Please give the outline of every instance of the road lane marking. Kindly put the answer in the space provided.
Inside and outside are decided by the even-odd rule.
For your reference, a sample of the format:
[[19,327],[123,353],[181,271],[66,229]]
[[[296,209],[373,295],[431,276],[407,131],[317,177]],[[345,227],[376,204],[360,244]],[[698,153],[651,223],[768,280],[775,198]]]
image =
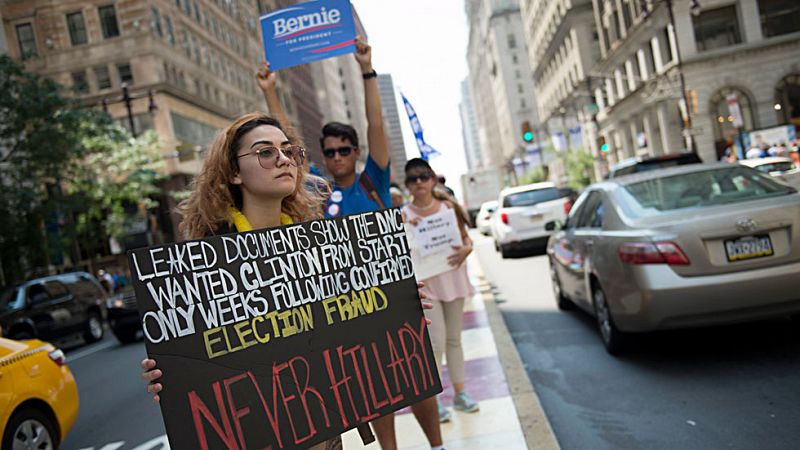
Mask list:
[[166,435],[161,435],[134,448],[133,450],[170,450],[169,442]]
[[90,355],[119,344],[116,341],[112,340],[107,341],[107,342],[99,344],[95,346],[76,353],[67,355],[67,359],[68,363],[72,362],[79,359]]

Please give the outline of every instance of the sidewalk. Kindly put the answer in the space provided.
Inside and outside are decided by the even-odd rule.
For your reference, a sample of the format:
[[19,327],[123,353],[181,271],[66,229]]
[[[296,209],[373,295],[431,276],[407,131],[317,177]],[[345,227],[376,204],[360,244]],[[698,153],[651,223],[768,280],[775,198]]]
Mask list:
[[[449,382],[446,363],[442,380],[444,391],[440,398],[453,414],[450,422],[441,425],[446,450],[473,450],[490,448],[559,450],[559,446],[524,370],[513,342],[497,307],[488,283],[484,278],[475,253],[468,258],[469,272],[477,294],[465,302],[462,342],[465,354],[466,368],[466,388],[470,396],[480,404],[480,412],[469,414],[452,410],[453,392]],[[430,448],[422,431],[407,407],[396,415],[396,431],[399,449],[426,450]],[[365,449],[376,450],[380,448],[377,442],[364,447],[355,429],[343,434],[344,450]]]

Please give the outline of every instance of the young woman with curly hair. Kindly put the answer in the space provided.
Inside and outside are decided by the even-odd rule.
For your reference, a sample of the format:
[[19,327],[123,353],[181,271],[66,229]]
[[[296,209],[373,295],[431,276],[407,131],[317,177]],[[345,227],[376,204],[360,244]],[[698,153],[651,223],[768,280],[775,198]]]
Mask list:
[[[179,205],[178,209],[183,218],[179,228],[185,239],[198,239],[213,235],[267,228],[322,218],[322,208],[325,202],[324,193],[319,190],[320,182],[304,167],[305,149],[297,144],[290,129],[287,134],[278,121],[261,113],[252,113],[241,116],[219,134],[211,145],[201,171],[193,180],[191,196]],[[154,359],[144,359],[141,364],[144,379],[148,384],[147,389],[156,401],[160,400],[158,393],[164,388],[156,381],[163,375]],[[337,437],[314,446],[313,450],[328,450],[341,448],[341,439]],[[426,302],[422,308],[431,307]]]

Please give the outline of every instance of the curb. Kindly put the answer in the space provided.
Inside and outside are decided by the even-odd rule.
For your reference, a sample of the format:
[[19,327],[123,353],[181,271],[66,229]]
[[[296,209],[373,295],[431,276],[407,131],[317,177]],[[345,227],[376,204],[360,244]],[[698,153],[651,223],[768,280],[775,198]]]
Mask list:
[[479,281],[478,287],[483,300],[494,339],[497,347],[499,359],[504,371],[510,392],[528,449],[555,450],[560,450],[560,446],[541,405],[535,390],[529,379],[515,345],[496,302],[489,283],[486,279],[475,255],[476,263],[470,268],[475,269],[473,275],[477,277]]

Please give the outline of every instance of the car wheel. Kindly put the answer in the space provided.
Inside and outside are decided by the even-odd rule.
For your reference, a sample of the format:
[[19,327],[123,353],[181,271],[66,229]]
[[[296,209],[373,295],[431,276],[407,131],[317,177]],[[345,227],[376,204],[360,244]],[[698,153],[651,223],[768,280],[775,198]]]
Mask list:
[[58,447],[58,437],[54,431],[55,427],[51,419],[41,411],[37,409],[23,409],[12,416],[8,423],[3,437],[2,446],[3,449],[20,450],[25,449],[48,450],[56,450]]
[[114,334],[121,344],[126,344],[134,342],[137,340],[137,329],[133,328],[134,329],[126,329],[114,330]]
[[500,251],[500,247],[497,241],[498,240],[494,240],[494,247],[496,252],[498,252]]
[[104,330],[103,323],[99,314],[93,312],[89,314],[89,318],[86,325],[86,329],[84,333],[84,338],[87,343],[91,343],[96,342],[102,339],[104,334]]
[[508,248],[509,247],[503,246],[501,244],[500,249],[501,257],[505,259],[505,258],[509,257],[511,252],[510,251]]
[[551,281],[555,298],[557,303],[558,308],[561,310],[568,310],[572,309],[573,304],[563,293],[557,273],[555,269],[553,261],[551,259],[550,264],[550,269]]
[[17,331],[19,332],[14,332],[10,335],[10,339],[15,340],[29,340],[34,338],[32,334],[30,332],[26,331]]
[[596,319],[603,343],[608,353],[617,356],[623,353],[628,337],[626,333],[619,331],[614,323],[612,315],[604,292],[598,284],[593,285],[593,300]]

